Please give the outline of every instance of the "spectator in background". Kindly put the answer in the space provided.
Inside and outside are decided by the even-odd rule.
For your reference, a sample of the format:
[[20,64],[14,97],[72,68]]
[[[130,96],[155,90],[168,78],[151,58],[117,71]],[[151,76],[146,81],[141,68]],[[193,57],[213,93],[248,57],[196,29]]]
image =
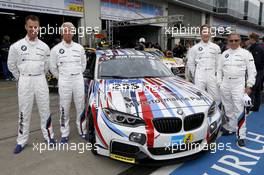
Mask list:
[[161,47],[157,42],[154,46],[154,48],[158,49],[158,50],[162,51],[162,48]]
[[219,40],[215,42],[215,43],[220,47],[221,51],[224,46],[223,42],[221,41],[223,40]]
[[[186,45],[187,53],[186,51],[186,56],[184,60],[185,63],[187,64],[188,58],[190,50],[193,46],[193,45],[192,41],[189,41]],[[191,76],[191,74],[189,70],[187,65],[186,64],[185,69],[185,80],[190,82],[194,82],[194,81]]]
[[263,35],[262,42],[260,45],[262,46],[263,49],[264,47],[264,37]]
[[193,46],[193,42],[192,41],[188,41],[190,42],[186,43],[186,51],[188,52],[191,47]]
[[174,57],[183,58],[184,57],[184,53],[186,50],[181,44],[181,43],[177,44],[176,44],[173,50],[173,55]]
[[253,111],[258,111],[260,106],[261,101],[261,97],[260,94],[263,82],[264,76],[264,50],[258,42],[259,41],[259,37],[257,34],[253,33],[249,35],[249,42],[251,46],[250,45],[249,50],[252,54],[253,55],[256,68],[257,72],[255,85],[253,87],[252,96],[253,104],[254,106],[250,109]]
[[251,43],[249,39],[245,41],[244,45],[244,49],[249,50],[250,46],[251,48]]
[[144,51],[144,50],[146,47],[146,42],[145,38],[141,38],[140,37],[139,42],[138,41],[135,47],[136,50],[139,50]]
[[10,80],[14,80],[13,79],[12,73],[9,70],[7,65],[7,61],[9,48],[11,44],[10,41],[10,37],[6,35],[3,38],[3,40],[0,46],[0,52],[1,62],[4,78],[6,81]]

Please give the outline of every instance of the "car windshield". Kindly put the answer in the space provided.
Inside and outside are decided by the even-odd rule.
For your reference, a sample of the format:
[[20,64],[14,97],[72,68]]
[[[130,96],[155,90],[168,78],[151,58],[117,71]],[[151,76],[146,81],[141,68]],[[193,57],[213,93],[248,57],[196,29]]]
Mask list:
[[134,56],[136,57],[130,58],[114,59],[110,59],[106,61],[101,62],[98,67],[98,78],[101,79],[123,79],[136,78],[157,77],[162,77],[173,76],[172,72],[158,59],[152,59],[144,57],[145,58]]

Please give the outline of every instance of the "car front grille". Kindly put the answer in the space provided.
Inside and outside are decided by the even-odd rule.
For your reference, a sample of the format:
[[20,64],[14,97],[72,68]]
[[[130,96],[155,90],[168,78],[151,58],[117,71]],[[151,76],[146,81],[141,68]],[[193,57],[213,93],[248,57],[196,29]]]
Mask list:
[[202,124],[204,120],[204,113],[199,113],[195,114],[189,115],[184,118],[184,122],[179,118],[174,117],[166,118],[157,118],[153,119],[153,124],[156,130],[161,133],[165,133],[167,134],[180,132],[183,126],[184,131],[190,131],[199,128]]
[[184,118],[184,130],[187,131],[193,130],[199,128],[202,124],[204,120],[204,113],[198,113],[190,115],[189,115]]
[[153,123],[156,130],[161,133],[176,133],[180,131],[181,131],[182,127],[182,120],[179,118],[155,118],[157,119],[153,119]]

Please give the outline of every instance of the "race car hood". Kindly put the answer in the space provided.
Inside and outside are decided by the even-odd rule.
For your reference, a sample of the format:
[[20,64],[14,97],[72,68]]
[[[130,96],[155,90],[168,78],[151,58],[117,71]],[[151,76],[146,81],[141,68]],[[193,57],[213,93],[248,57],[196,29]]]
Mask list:
[[210,106],[213,101],[211,97],[206,93],[200,90],[192,84],[178,77],[166,77],[162,78],[150,78],[122,80],[117,79],[115,80],[100,80],[100,91],[102,92],[100,96],[101,104],[102,107],[109,108],[122,112],[133,114],[137,112],[142,112],[158,110],[166,110],[176,108],[192,108],[198,106]]

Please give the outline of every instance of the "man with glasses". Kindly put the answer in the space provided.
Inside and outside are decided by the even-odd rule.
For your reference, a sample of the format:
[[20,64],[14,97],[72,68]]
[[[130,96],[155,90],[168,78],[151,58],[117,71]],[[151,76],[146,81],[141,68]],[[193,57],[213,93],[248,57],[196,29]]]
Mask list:
[[208,92],[214,99],[218,104],[220,103],[219,90],[218,86],[217,85],[217,81],[216,77],[218,58],[220,57],[221,51],[219,46],[215,44],[210,41],[211,35],[210,30],[210,26],[206,24],[200,27],[202,41],[190,48],[187,59],[188,57],[187,65],[192,77],[194,78],[194,82],[196,86],[203,90],[207,90]]
[[240,47],[241,40],[239,35],[235,33],[231,33],[228,38],[228,43],[230,48],[224,52],[220,58],[217,75],[217,82],[220,88],[221,95],[221,99],[225,110],[225,114],[227,121],[223,126],[222,131],[222,135],[231,135],[237,132],[237,142],[239,146],[245,146],[246,128],[246,123],[245,106],[250,106],[251,100],[248,95],[250,95],[252,88],[255,82],[256,71],[254,61],[252,54],[248,51]]

